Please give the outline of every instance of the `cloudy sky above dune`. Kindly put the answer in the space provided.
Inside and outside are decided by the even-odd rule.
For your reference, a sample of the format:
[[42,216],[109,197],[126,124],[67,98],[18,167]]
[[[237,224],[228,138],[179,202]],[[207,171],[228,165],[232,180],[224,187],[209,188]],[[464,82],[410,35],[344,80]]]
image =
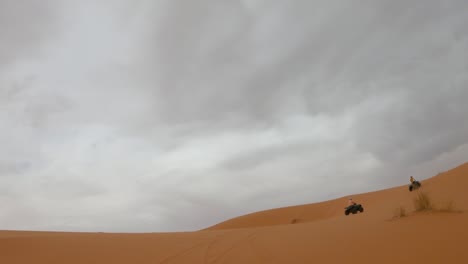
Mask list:
[[147,232],[196,230],[245,213],[276,207],[314,202],[404,184],[411,174],[423,179],[468,161],[468,2],[463,0],[293,1],[241,0],[165,1],[117,1],[0,0],[0,229]]

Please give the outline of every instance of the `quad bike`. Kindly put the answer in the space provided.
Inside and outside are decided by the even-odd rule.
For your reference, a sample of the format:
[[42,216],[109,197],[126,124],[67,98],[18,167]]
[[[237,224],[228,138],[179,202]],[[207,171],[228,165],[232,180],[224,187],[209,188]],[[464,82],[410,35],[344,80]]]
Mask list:
[[365,210],[364,209],[361,204],[355,204],[353,205],[352,205],[345,207],[345,215],[349,215],[350,213],[355,214],[358,212],[362,212],[361,213]]
[[417,189],[421,187],[421,183],[418,181],[413,181],[409,186],[409,190],[410,192]]

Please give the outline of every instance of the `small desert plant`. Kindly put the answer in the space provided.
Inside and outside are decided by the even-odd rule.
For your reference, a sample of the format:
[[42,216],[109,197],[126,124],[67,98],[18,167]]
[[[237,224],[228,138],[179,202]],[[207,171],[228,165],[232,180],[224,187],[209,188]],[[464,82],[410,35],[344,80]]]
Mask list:
[[292,219],[290,223],[293,224],[297,223],[299,220],[300,219],[295,218],[293,219]]
[[423,211],[432,210],[433,208],[432,202],[428,194],[427,194],[423,192],[419,192],[414,200],[414,203],[416,211]]
[[394,212],[394,216],[395,218],[399,218],[407,216],[405,207],[401,206],[398,208],[396,208]]
[[453,201],[454,200],[451,200],[447,202],[441,207],[440,207],[439,211],[444,212],[457,212],[456,208],[455,210],[455,205]]

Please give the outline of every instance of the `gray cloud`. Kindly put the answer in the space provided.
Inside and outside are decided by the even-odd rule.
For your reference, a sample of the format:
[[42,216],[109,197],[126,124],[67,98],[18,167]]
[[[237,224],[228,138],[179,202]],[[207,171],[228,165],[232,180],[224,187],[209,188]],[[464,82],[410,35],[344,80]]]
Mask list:
[[56,14],[55,9],[57,2],[53,0],[40,1],[34,0],[22,0],[18,1],[8,0],[0,1],[0,32],[1,36],[0,55],[1,61],[0,66],[10,63],[19,58],[31,56],[42,51],[42,47],[49,38],[55,35],[59,28],[55,21]]
[[0,144],[0,207],[0,228],[19,229],[98,231],[153,231],[194,230],[242,214],[273,207],[313,202],[405,183],[409,174],[425,178],[464,162],[468,140],[467,100],[468,6],[464,1],[360,1],[356,2],[302,1],[151,1],[135,2],[122,1],[82,1],[75,3],[3,1],[0,5],[0,28],[6,41],[0,48],[2,63],[0,70]]

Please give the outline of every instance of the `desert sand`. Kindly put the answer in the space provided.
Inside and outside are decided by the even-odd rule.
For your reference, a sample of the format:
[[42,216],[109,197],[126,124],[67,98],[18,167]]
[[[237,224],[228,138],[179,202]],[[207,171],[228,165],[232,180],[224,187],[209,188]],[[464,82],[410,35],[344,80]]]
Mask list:
[[[409,193],[407,185],[364,194],[352,195],[355,201],[363,204],[365,211],[360,214],[344,216],[344,208],[348,197],[318,203],[268,210],[234,218],[203,230],[192,232],[132,234],[106,233],[81,233],[0,231],[0,263],[10,264],[25,263],[43,264],[106,263],[194,263],[236,263],[379,263],[468,263],[468,162],[456,168],[420,182],[423,188]],[[427,193],[435,206],[434,210],[415,212],[414,200],[420,192]],[[402,217],[398,210],[402,206],[405,210],[407,215]]]

